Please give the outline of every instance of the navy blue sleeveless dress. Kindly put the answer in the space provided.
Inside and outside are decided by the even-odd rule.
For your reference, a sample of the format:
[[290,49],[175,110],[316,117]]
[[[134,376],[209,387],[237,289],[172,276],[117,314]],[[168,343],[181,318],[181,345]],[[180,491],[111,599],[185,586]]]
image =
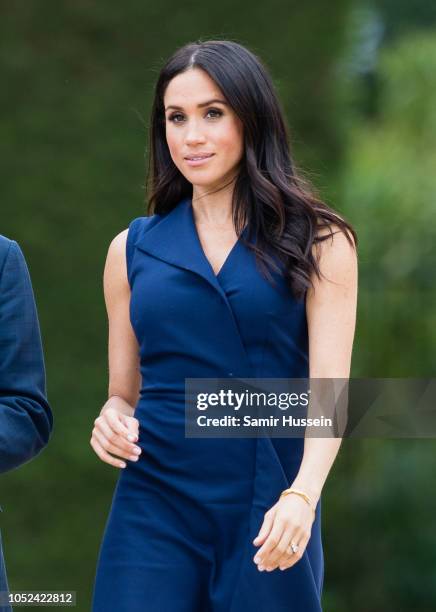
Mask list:
[[99,555],[93,598],[93,612],[271,612],[320,612],[324,569],[321,536],[321,502],[317,506],[311,537],[302,558],[290,569],[259,572],[253,558],[258,548],[252,543],[262,524],[263,516],[295,478],[302,459],[304,443],[303,438],[185,438],[185,378],[239,377],[244,378],[308,377],[308,335],[304,301],[296,301],[281,278],[276,288],[261,275],[253,254],[239,238],[216,276],[205,255],[195,226],[191,198],[183,199],[167,214],[136,218],[129,226],[126,251],[128,276],[131,289],[130,317],[139,345],[142,385],[134,416],[138,419],[141,454],[137,462],[127,461],[127,467],[120,471]]

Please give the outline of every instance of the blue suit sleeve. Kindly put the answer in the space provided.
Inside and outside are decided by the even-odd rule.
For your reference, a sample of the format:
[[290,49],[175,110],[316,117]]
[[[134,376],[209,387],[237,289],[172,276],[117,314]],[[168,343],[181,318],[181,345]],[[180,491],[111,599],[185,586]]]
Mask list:
[[40,330],[35,301],[28,269],[22,252],[18,244],[11,240],[0,274],[0,473],[13,469],[33,458],[47,444],[53,425],[53,419],[46,395],[45,369]]

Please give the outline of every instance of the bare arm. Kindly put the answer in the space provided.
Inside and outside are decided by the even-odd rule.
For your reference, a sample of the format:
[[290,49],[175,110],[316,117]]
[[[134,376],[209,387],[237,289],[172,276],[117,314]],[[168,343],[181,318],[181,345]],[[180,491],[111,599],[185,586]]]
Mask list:
[[132,443],[138,440],[139,423],[133,416],[135,407],[139,397],[140,379],[138,344],[131,325],[129,313],[130,289],[127,276],[126,255],[126,242],[128,230],[124,230],[113,239],[108,251],[104,272],[104,293],[109,325],[108,351],[109,371],[108,399],[103,406],[95,422],[90,442],[97,455],[104,461],[116,467],[125,467],[126,463],[113,457],[108,453],[135,461],[140,453],[140,447]]
[[[321,243],[320,269],[329,280],[314,278],[314,288],[309,290],[306,301],[309,335],[309,358],[310,378],[348,379],[350,374],[352,351],[355,330],[357,303],[358,269],[356,251],[349,243],[342,231]],[[341,438],[314,438],[306,437],[302,463],[297,478],[292,485],[306,491],[316,504],[320,496],[321,491],[342,442]]]
[[[320,252],[319,264],[322,275],[320,280],[314,275],[313,284],[306,297],[306,307],[309,337],[309,378],[349,378],[357,305],[357,254],[343,233],[340,231],[319,244]],[[310,537],[314,514],[307,502],[298,495],[291,494],[281,497],[266,514],[261,528],[253,543],[261,546],[254,558],[259,570],[287,569],[296,563],[303,555]],[[302,490],[310,496],[314,505],[318,502],[322,488],[343,440],[335,438],[314,438],[306,437],[301,465],[292,487]],[[297,544],[296,552],[290,552],[290,544]]]
[[109,325],[108,351],[109,363],[109,374],[108,397],[117,396],[125,401],[131,408],[125,407],[126,414],[132,415],[139,396],[140,378],[137,340],[131,325],[129,314],[130,289],[127,277],[126,256],[127,229],[114,238],[109,248],[104,271],[104,293]]

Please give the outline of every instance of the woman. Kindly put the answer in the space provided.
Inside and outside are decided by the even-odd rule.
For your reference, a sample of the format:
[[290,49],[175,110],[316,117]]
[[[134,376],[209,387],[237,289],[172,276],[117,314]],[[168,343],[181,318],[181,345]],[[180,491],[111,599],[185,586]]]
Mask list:
[[170,58],[158,77],[151,120],[152,175],[149,216],[136,218],[110,245],[104,275],[105,296],[109,321],[109,398],[95,421],[90,444],[102,461],[121,469],[100,552],[93,601],[94,612],[113,610],[135,612],[239,612],[243,610],[310,612],[321,609],[323,558],[320,528],[320,493],[341,442],[337,439],[282,438],[216,439],[184,438],[184,378],[233,377],[349,377],[355,320],[357,272],[354,230],[340,217],[310,193],[296,173],[290,154],[283,115],[268,73],[255,54],[233,41],[210,41],[185,45]]

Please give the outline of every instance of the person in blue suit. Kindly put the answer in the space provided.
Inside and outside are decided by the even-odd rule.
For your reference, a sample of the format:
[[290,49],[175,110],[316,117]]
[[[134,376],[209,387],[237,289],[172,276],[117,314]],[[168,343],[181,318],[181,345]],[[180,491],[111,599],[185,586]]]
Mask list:
[[99,553],[92,604],[93,612],[280,612],[320,612],[324,569],[321,533],[321,491],[340,446],[339,438],[247,436],[195,437],[185,436],[185,379],[349,378],[357,299],[357,238],[351,225],[317,197],[297,173],[291,157],[283,113],[267,69],[251,51],[234,41],[193,42],[176,51],[163,67],[157,81],[151,119],[151,177],[148,215],[136,218],[110,244],[104,274],[104,289],[109,322],[109,396],[94,422],[90,444],[101,461],[121,469]]
[[[14,469],[35,457],[47,445],[53,425],[53,418],[46,394],[45,369],[39,323],[34,296],[29,273],[24,256],[17,242],[0,235],[0,474]],[[0,540],[0,592],[3,598],[8,589],[3,553]],[[0,601],[0,612],[5,612],[11,609],[6,603]]]

